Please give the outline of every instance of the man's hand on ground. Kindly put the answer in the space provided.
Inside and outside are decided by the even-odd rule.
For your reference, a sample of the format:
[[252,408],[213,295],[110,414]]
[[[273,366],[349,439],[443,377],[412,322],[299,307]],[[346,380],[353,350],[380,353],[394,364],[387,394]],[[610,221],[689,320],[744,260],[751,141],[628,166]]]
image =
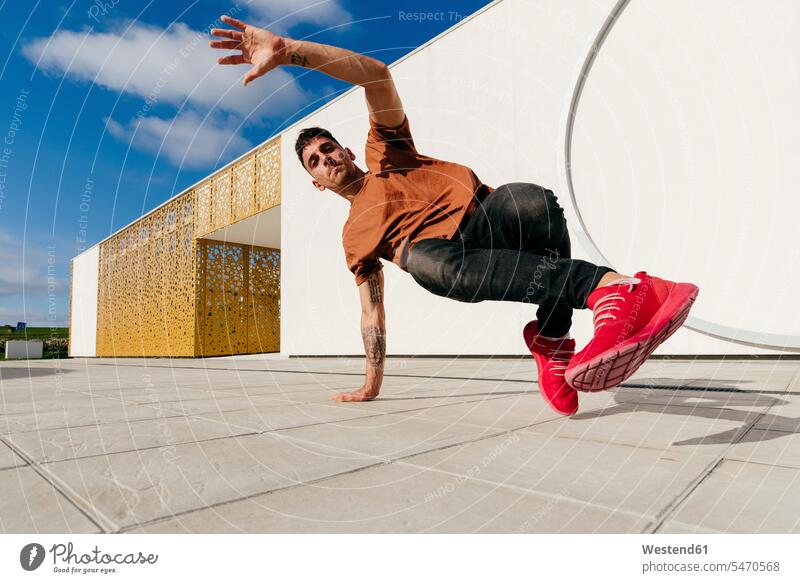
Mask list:
[[379,394],[379,390],[369,390],[363,387],[356,391],[338,393],[331,397],[332,400],[339,402],[355,402],[370,401],[376,398]]
[[210,31],[212,36],[222,37],[231,40],[210,40],[210,47],[219,49],[240,50],[240,54],[230,55],[219,58],[218,63],[228,65],[249,64],[253,65],[243,78],[244,85],[261,76],[280,65],[285,42],[283,38],[268,31],[245,23],[225,15],[221,19],[228,24],[234,26],[237,30],[214,28]]

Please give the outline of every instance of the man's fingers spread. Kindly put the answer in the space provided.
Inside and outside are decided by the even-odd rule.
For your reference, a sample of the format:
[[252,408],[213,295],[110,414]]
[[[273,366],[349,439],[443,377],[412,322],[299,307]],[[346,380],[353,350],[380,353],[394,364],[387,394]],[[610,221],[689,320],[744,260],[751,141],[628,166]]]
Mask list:
[[242,32],[236,30],[213,28],[210,32],[211,36],[216,36],[238,40],[242,40]]
[[226,15],[221,16],[221,20],[239,29],[244,30],[247,25],[243,22],[239,20]]
[[239,49],[241,45],[241,42],[232,40],[226,41],[213,40],[209,42],[211,48],[228,49]]
[[236,65],[245,63],[244,59],[242,55],[227,55],[229,56],[222,57],[218,59],[218,64],[231,65]]
[[243,83],[245,86],[253,80],[261,76],[261,73],[258,68],[259,67],[253,66],[246,74],[243,79]]

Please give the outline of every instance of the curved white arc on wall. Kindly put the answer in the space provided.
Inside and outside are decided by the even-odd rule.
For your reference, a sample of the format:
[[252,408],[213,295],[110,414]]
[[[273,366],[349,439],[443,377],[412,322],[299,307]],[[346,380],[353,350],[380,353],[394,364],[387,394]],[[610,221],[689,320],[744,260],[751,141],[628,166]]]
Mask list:
[[800,73],[796,36],[789,33],[800,7],[780,2],[758,10],[746,3],[681,1],[668,3],[617,1],[593,42],[572,93],[563,147],[567,187],[582,231],[581,238],[593,260],[612,266],[624,265],[623,273],[643,268],[668,278],[696,282],[702,290],[686,327],[706,335],[749,346],[787,351],[800,351],[799,321],[792,304],[800,283],[800,239],[795,221],[800,214],[800,200],[789,198],[800,177],[800,148],[793,137],[800,133],[800,117],[795,112]]

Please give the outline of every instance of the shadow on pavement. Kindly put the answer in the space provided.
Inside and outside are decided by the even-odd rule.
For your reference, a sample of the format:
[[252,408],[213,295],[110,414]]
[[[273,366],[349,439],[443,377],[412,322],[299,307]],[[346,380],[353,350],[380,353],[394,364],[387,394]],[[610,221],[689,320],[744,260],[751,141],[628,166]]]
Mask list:
[[0,365],[0,381],[30,378],[74,372],[68,368],[62,368],[58,366],[45,368],[34,367],[8,366]]
[[[648,403],[647,399],[651,397],[652,393],[632,395],[622,391],[614,393],[615,405],[585,413],[580,413],[570,417],[570,421],[580,421],[639,411],[669,415],[697,417],[712,420],[727,420],[741,423],[740,427],[710,435],[673,443],[672,445],[730,444],[748,442],[767,441],[800,432],[800,418],[781,416],[769,411],[758,417],[760,412],[734,409],[728,407],[779,407],[790,402],[776,397],[771,393],[763,393],[733,389],[724,393],[735,393],[735,400],[723,397],[719,389],[708,391],[701,389],[693,389],[690,395],[681,394],[686,388],[671,392],[657,389],[667,394],[658,395],[659,399],[668,398],[666,402]],[[756,419],[760,426],[769,428],[779,422],[783,427],[786,422],[793,429],[756,432],[750,431]],[[698,402],[698,397],[704,400]]]

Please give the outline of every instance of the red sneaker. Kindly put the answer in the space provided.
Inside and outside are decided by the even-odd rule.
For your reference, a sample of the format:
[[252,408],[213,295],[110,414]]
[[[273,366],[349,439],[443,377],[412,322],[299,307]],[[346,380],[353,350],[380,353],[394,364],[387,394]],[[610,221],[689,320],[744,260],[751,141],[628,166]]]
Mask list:
[[573,388],[583,391],[601,391],[615,387],[630,377],[655,349],[678,329],[687,317],[700,289],[693,284],[672,282],[648,275],[642,270],[623,283],[600,287],[591,292],[587,299],[587,306],[594,311],[595,334],[589,344],[573,358],[564,376]]
[[557,340],[545,339],[539,335],[538,320],[533,320],[526,325],[523,330],[523,337],[536,362],[538,373],[538,385],[540,393],[547,403],[557,412],[563,415],[571,415],[578,411],[578,393],[565,380],[564,375],[568,364],[575,352],[575,339]]

